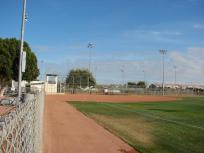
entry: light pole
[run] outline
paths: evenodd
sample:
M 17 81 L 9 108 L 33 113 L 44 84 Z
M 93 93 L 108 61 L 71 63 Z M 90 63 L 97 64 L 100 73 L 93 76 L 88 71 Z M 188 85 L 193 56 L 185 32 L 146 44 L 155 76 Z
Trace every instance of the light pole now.
M 91 59 L 92 61 L 91 57 L 92 59 L 91 49 L 95 47 L 93 43 L 88 43 L 87 47 L 89 48 L 89 72 L 91 72 Z
M 96 65 L 94 69 L 95 78 L 96 80 L 97 74 L 96 75 L 98 68 Z
M 21 96 L 22 92 L 21 94 L 21 88 L 22 72 L 22 57 L 24 45 L 24 30 L 25 26 L 26 14 L 26 0 L 23 0 L 23 5 L 22 20 L 21 35 L 21 43 L 19 57 L 19 65 L 18 80 L 18 103 L 20 102 Z
M 165 69 L 164 57 L 167 53 L 167 50 L 162 49 L 158 51 L 160 52 L 162 56 L 163 70 L 162 84 L 162 95 L 164 95 L 164 79 L 165 75 L 164 77 L 165 73 L 164 70 L 165 72 L 164 68 Z
M 122 69 L 120 69 L 122 77 L 122 88 L 124 85 L 124 70 Z
M 177 80 L 177 66 L 174 66 L 174 82 L 176 86 Z
M 89 48 L 89 75 L 91 72 L 91 57 L 92 59 L 91 49 L 95 47 L 93 43 L 88 43 L 87 47 Z M 91 95 L 90 85 L 90 81 L 91 75 L 88 76 L 88 82 L 89 92 Z

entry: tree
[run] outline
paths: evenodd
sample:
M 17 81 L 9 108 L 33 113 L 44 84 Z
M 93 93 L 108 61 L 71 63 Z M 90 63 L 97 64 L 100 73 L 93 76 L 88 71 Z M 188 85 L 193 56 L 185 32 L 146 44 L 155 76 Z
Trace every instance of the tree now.
M 136 88 L 137 86 L 138 85 L 134 82 L 129 82 L 127 84 L 129 89 L 130 88 Z
M 11 63 L 10 59 L 3 55 L 0 55 L 0 93 L 1 97 L 3 95 L 4 87 L 8 85 L 11 79 L 11 76 L 12 72 L 10 68 L 11 67 Z
M 92 86 L 95 86 L 96 84 L 95 78 L 93 76 L 91 72 L 88 71 L 90 70 L 82 69 L 72 69 L 67 76 L 66 81 L 66 83 L 70 86 L 68 87 L 76 88 L 80 88 L 78 87 L 84 88 L 90 86 L 88 87 Z
M 146 88 L 146 86 L 147 86 L 145 81 L 140 81 L 137 83 L 137 87 L 142 88 Z
M 16 38 L 6 39 L 1 39 L 0 37 L 0 90 L 1 94 L 4 87 L 8 86 L 12 79 L 17 81 L 18 79 L 18 70 L 19 62 L 20 44 L 20 40 L 14 39 Z M 37 59 L 35 55 L 31 50 L 27 42 L 24 42 L 24 50 L 26 53 L 27 54 L 26 59 L 26 70 L 24 74 L 23 72 L 23 76 L 22 79 L 25 80 L 29 81 L 34 80 L 38 77 L 39 73 L 39 70 L 37 64 Z
M 152 84 L 149 86 L 150 89 L 154 89 L 158 87 L 154 84 Z

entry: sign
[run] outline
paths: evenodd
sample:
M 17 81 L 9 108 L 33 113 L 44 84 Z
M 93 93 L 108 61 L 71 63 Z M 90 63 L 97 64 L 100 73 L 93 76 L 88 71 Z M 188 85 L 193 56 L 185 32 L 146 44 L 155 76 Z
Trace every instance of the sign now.
M 22 72 L 25 72 L 26 66 L 26 52 L 24 50 L 22 53 Z

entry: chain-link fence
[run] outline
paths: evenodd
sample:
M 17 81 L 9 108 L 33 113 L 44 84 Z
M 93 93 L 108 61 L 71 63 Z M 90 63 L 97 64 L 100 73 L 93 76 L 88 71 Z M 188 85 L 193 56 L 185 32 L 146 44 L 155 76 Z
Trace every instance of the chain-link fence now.
M 146 95 L 163 95 L 163 93 L 162 88 L 154 88 L 156 89 L 148 88 L 136 88 L 118 87 L 105 87 L 81 88 L 72 88 L 65 84 L 63 84 L 62 83 L 60 91 L 59 89 L 58 92 L 69 93 L 84 93 L 103 94 L 108 94 L 113 95 L 118 94 L 127 94 Z M 164 95 L 169 96 L 204 96 L 204 90 L 194 89 L 177 89 L 165 88 L 164 91 Z M 105 92 L 106 91 L 108 92 Z
M 21 104 L 17 105 L 8 113 L 6 115 L 0 116 L 0 153 L 41 153 L 42 151 L 42 138 L 43 122 L 44 92 L 38 92 L 34 94 L 27 94 L 24 100 Z

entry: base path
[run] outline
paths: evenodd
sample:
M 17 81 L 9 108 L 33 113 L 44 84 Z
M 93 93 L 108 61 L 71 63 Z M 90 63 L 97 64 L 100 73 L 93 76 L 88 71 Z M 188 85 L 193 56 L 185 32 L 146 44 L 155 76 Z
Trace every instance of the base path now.
M 65 101 L 69 98 L 66 96 L 46 96 L 44 120 L 44 153 L 138 153 L 134 149 L 120 139 L 109 132 L 102 127 L 98 125 L 95 121 L 87 117 L 78 111 Z

